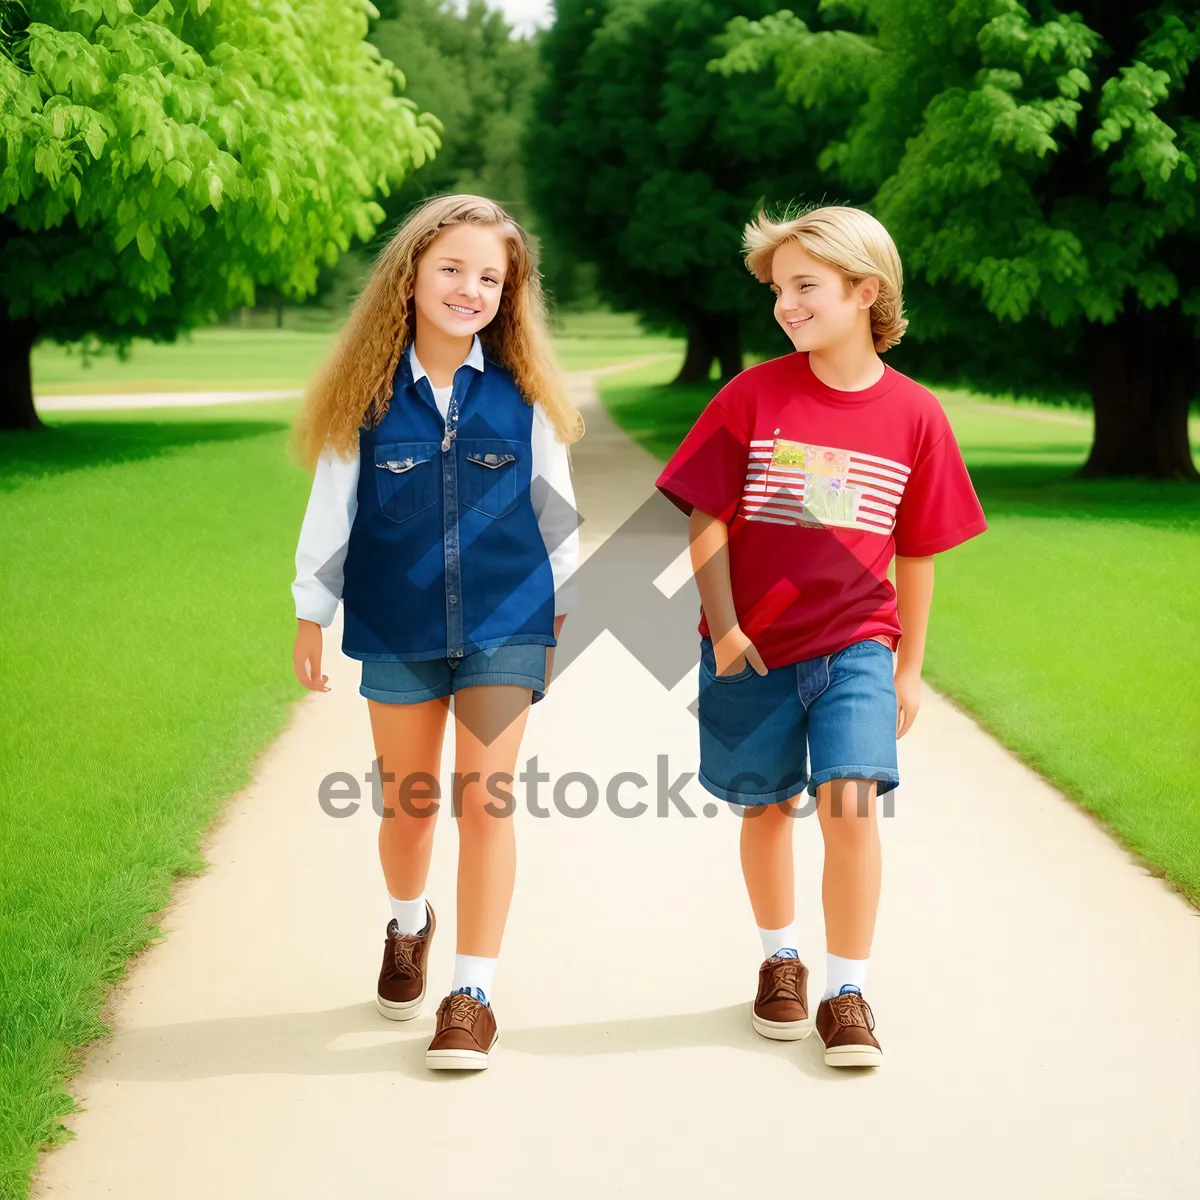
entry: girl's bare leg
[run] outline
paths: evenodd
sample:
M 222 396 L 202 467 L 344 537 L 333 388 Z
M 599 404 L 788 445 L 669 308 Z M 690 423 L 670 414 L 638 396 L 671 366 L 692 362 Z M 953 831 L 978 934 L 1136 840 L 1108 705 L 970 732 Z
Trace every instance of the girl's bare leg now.
M 459 836 L 457 954 L 493 958 L 498 957 L 513 890 L 516 864 L 513 787 L 517 758 L 532 698 L 531 689 L 505 685 L 480 685 L 455 692 L 456 731 L 455 803 Z
M 440 791 L 438 780 L 450 697 L 413 704 L 384 703 L 367 699 L 378 765 L 376 769 L 386 780 L 381 784 L 384 810 L 379 833 L 380 859 L 389 894 L 398 899 L 414 899 L 424 893 L 431 858 Z

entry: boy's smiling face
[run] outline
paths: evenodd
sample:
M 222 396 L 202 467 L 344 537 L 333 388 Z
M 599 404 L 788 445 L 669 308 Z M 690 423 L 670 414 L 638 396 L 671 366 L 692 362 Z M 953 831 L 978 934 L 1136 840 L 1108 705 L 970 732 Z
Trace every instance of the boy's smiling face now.
M 797 350 L 809 351 L 844 345 L 864 336 L 871 346 L 870 307 L 879 296 L 879 283 L 875 276 L 866 276 L 853 288 L 842 272 L 814 257 L 797 242 L 789 242 L 780 246 L 773 255 L 771 290 L 775 297 L 774 316 Z
M 509 259 L 507 243 L 495 228 L 462 223 L 450 226 L 438 235 L 421 256 L 417 264 L 414 299 L 418 319 L 453 337 L 471 336 L 484 328 L 495 318 L 501 300 Z

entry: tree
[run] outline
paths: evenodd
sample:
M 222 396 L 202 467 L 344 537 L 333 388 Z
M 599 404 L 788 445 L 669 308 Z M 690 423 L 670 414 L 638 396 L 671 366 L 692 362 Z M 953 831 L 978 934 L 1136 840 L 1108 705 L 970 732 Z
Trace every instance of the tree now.
M 436 159 L 409 177 L 397 194 L 397 213 L 423 198 L 448 191 L 464 191 L 487 195 L 508 208 L 518 220 L 525 220 L 525 178 L 518 151 L 518 135 L 528 113 L 532 91 L 538 80 L 537 50 L 529 40 L 515 39 L 502 11 L 488 8 L 483 0 L 470 0 L 463 12 L 450 0 L 391 0 L 369 36 L 381 53 L 401 70 L 407 82 L 407 94 L 421 107 L 437 113 L 444 126 L 443 144 Z
M 312 292 L 320 263 L 331 263 L 357 239 L 368 240 L 384 214 L 372 195 L 387 191 L 437 150 L 437 122 L 399 94 L 403 79 L 364 39 L 372 7 L 364 0 L 259 0 L 251 6 L 236 0 L 136 0 L 31 0 L 27 13 L 6 0 L 0 27 L 0 289 L 0 428 L 36 427 L 28 354 L 37 338 L 126 345 L 134 336 L 166 340 L 254 299 L 256 287 L 270 284 L 292 299 Z
M 1049 1 L 977 0 L 948 7 L 937 0 L 854 0 L 853 9 L 870 22 L 873 37 L 833 37 L 785 11 L 764 21 L 736 23 L 723 70 L 772 69 L 786 97 L 810 111 L 855 85 L 861 100 L 853 117 L 823 151 L 821 162 L 843 185 L 874 194 L 868 207 L 890 229 L 905 262 L 910 331 L 895 353 L 899 364 L 926 377 L 987 392 L 1056 397 L 1090 395 L 1095 415 L 1095 439 L 1083 475 L 1200 478 L 1190 453 L 1187 424 L 1190 403 L 1200 388 L 1200 253 L 1196 163 L 1200 156 L 1200 41 L 1196 3 L 1120 4 L 1112 0 L 1073 0 L 1069 12 Z M 837 89 L 828 90 L 835 61 Z
M 853 115 L 835 104 L 804 122 L 769 80 L 750 74 L 718 74 L 708 64 L 727 48 L 722 40 L 731 17 L 768 15 L 774 4 L 749 0 L 557 0 L 557 21 L 541 42 L 545 77 L 526 136 L 525 153 L 531 200 L 552 237 L 580 259 L 595 264 L 600 293 L 617 306 L 639 312 L 650 324 L 684 329 L 688 348 L 679 381 L 706 379 L 715 358 L 726 378 L 741 369 L 744 335 L 759 343 L 771 322 L 763 290 L 743 268 L 740 252 L 742 229 L 762 197 L 824 192 L 825 182 L 815 164 L 820 149 Z M 813 0 L 801 8 L 815 19 L 818 4 Z
M 372 259 L 395 227 L 419 201 L 433 195 L 456 192 L 483 194 L 498 201 L 535 236 L 541 233 L 536 216 L 527 204 L 525 174 L 519 151 L 519 136 L 528 118 L 532 94 L 541 76 L 535 41 L 515 38 L 503 13 L 478 0 L 472 0 L 463 8 L 453 0 L 375 0 L 381 18 L 373 22 L 368 37 L 384 57 L 396 65 L 406 79 L 406 94 L 422 109 L 438 113 L 445 130 L 437 157 L 409 175 L 382 205 L 387 215 L 374 244 L 344 257 L 335 268 L 323 272 L 317 288 L 321 303 L 338 309 L 367 277 Z M 542 240 L 541 271 L 555 293 L 569 298 L 577 285 L 576 272 Z

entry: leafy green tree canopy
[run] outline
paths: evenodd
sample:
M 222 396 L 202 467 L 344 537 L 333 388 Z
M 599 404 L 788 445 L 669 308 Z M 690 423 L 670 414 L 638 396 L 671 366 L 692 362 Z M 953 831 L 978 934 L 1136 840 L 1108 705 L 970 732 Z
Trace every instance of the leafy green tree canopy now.
M 445 129 L 437 158 L 412 175 L 398 193 L 407 203 L 450 190 L 484 194 L 511 209 L 518 220 L 524 220 L 525 182 L 517 144 L 538 76 L 537 49 L 530 40 L 514 38 L 503 13 L 480 0 L 471 0 L 461 12 L 453 0 L 387 0 L 379 5 L 384 18 L 373 27 L 370 38 L 382 54 L 401 70 L 407 82 L 407 95 L 422 108 L 437 113 Z
M 373 195 L 386 192 L 436 151 L 439 124 L 400 94 L 404 78 L 364 39 L 374 8 L 364 0 L 177 0 L 31 0 L 26 10 L 6 2 L 0 26 L 0 356 L 0 426 L 36 424 L 29 392 L 28 352 L 36 338 L 125 343 L 134 336 L 167 339 L 253 300 L 256 286 L 269 284 L 296 299 L 312 291 L 320 264 L 332 262 L 357 239 L 368 240 L 384 214 Z
M 841 185 L 872 197 L 867 206 L 892 232 L 905 262 L 909 333 L 895 353 L 897 366 L 983 391 L 1092 396 L 1096 438 L 1084 473 L 1197 477 L 1186 430 L 1189 404 L 1200 389 L 1200 238 L 1196 165 L 1200 157 L 1200 41 L 1196 3 L 1123 4 L 1085 0 L 1066 5 L 1015 0 L 969 0 L 949 6 L 937 0 L 825 0 L 821 14 L 850 12 L 867 22 L 868 37 L 824 30 L 786 10 L 758 21 L 734 21 L 734 46 L 719 66 L 728 72 L 771 70 L 802 120 L 855 99 L 853 116 L 822 150 L 818 164 Z
M 681 380 L 706 378 L 715 357 L 726 377 L 741 369 L 743 334 L 781 350 L 780 332 L 771 326 L 769 298 L 743 267 L 740 251 L 743 227 L 761 199 L 824 192 L 815 160 L 823 147 L 851 118 L 854 110 L 834 104 L 803 119 L 768 78 L 711 71 L 708 64 L 725 51 L 725 27 L 734 16 L 767 16 L 775 6 L 764 0 L 558 0 L 556 23 L 541 42 L 545 80 L 537 96 L 525 148 L 530 196 L 544 224 L 565 249 L 595 266 L 603 297 L 658 324 L 684 328 L 689 346 Z M 814 0 L 803 9 L 815 16 Z

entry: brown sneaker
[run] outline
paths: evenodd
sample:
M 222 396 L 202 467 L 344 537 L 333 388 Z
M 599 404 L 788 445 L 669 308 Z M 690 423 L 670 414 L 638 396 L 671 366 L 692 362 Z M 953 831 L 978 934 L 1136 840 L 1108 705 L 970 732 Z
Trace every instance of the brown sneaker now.
M 808 970 L 798 958 L 784 957 L 770 957 L 760 966 L 758 990 L 752 1013 L 752 1023 L 755 1030 L 765 1037 L 776 1040 L 800 1040 L 812 1033 L 813 1025 L 808 1016 L 807 995 Z
M 870 1007 L 860 993 L 850 992 L 820 1001 L 816 1017 L 816 1027 L 825 1047 L 825 1063 L 832 1066 L 879 1066 L 882 1062 L 882 1051 L 873 1034 L 874 1020 Z
M 485 1069 L 488 1065 L 489 1053 L 498 1041 L 496 1022 L 490 1006 L 464 993 L 446 996 L 438 1007 L 435 1034 L 426 1051 L 426 1067 L 433 1069 Z
M 388 923 L 382 964 L 377 986 L 376 1006 L 381 1014 L 391 1020 L 401 1021 L 411 1019 L 419 1015 L 426 993 L 426 968 L 436 923 L 433 908 L 426 901 L 427 919 L 425 932 L 414 935 L 400 935 L 395 918 Z

